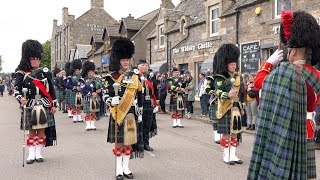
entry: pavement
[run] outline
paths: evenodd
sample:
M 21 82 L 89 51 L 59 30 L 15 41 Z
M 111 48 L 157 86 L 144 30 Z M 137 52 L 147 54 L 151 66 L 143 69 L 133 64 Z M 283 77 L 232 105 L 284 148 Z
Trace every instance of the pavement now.
M 0 134 L 0 160 L 1 179 L 20 180 L 26 179 L 41 180 L 45 179 L 54 180 L 87 180 L 114 179 L 114 157 L 111 151 L 113 145 L 106 142 L 108 124 L 109 118 L 103 118 L 96 122 L 97 131 L 85 131 L 85 123 L 72 123 L 72 119 L 66 117 L 66 115 L 58 111 L 55 115 L 58 139 L 58 145 L 53 147 L 46 148 L 42 151 L 46 162 L 22 166 L 22 155 L 23 132 L 19 130 L 20 114 L 17 101 L 12 97 L 0 97 L 0 115 L 1 119 L 0 124 L 1 129 Z M 251 155 L 254 136 L 249 133 L 243 133 L 243 141 L 238 149 L 237 156 L 245 162 L 241 165 L 227 166 L 222 160 L 222 150 L 219 145 L 214 143 L 212 127 L 207 118 L 201 118 L 195 117 L 191 119 L 184 119 L 182 122 L 185 128 L 171 128 L 172 122 L 169 115 L 163 114 L 157 114 L 158 131 L 158 135 L 150 139 L 150 146 L 155 150 L 151 152 L 145 151 L 145 157 L 142 159 L 132 159 L 129 166 L 134 175 L 136 180 L 171 180 L 180 179 L 187 180 L 246 179 L 248 169 Z M 317 166 L 320 167 L 320 153 L 318 150 L 316 154 L 317 160 Z M 320 168 L 316 170 L 320 178 Z

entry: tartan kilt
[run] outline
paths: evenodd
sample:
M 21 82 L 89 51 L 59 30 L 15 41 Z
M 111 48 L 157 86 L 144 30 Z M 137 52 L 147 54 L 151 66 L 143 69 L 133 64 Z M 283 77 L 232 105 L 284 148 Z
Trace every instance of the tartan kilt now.
M 316 179 L 317 171 L 316 172 L 316 167 L 315 150 L 315 144 L 314 139 L 308 139 L 307 142 L 307 178 L 310 179 Z
M 177 98 L 173 98 L 171 102 L 170 103 L 171 110 L 177 110 Z M 184 106 L 184 110 L 185 108 L 185 104 L 183 104 Z M 178 110 L 181 111 L 185 111 L 183 110 Z
M 91 113 L 90 110 L 90 98 L 89 101 L 84 100 L 83 103 L 83 112 L 86 113 Z M 100 101 L 98 101 L 98 104 L 100 108 Z
M 222 118 L 218 120 L 217 127 L 217 132 L 220 134 L 230 134 L 230 126 L 231 114 L 231 110 L 229 110 Z
M 137 131 L 137 143 L 132 145 L 133 151 L 131 155 L 132 158 L 134 158 L 138 157 L 143 158 L 144 147 L 143 136 L 143 123 L 138 123 L 138 118 L 135 112 L 135 108 L 136 107 L 132 106 L 129 111 L 128 113 L 132 113 L 135 115 Z M 111 114 L 110 114 L 108 131 L 107 140 L 107 142 L 112 143 L 116 142 L 115 141 L 115 122 Z M 117 141 L 117 143 L 123 143 L 124 141 L 124 126 L 123 124 L 120 126 L 118 126 Z
M 210 120 L 218 120 L 218 118 L 216 116 L 217 105 L 216 104 L 214 105 L 210 105 L 210 111 L 209 116 Z
M 49 108 L 45 108 L 46 114 L 47 115 L 48 127 L 56 126 L 55 125 L 54 115 L 50 113 Z M 31 119 L 31 115 L 32 109 L 26 109 L 26 130 L 32 130 Z M 23 126 L 24 118 L 23 109 L 21 109 L 21 114 L 20 129 L 23 130 Z
M 75 100 L 76 92 L 69 91 L 69 95 L 66 99 L 67 102 L 71 108 L 75 108 Z
M 67 91 L 63 90 L 56 89 L 56 92 L 57 98 L 59 101 L 60 102 L 64 100 L 65 100 L 66 96 L 66 92 Z

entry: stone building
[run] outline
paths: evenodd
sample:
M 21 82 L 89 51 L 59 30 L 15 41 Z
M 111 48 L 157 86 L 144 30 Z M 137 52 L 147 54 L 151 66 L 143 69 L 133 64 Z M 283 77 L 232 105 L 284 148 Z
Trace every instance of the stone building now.
M 319 19 L 320 13 L 320 6 L 317 0 L 297 0 L 299 1 L 283 0 L 181 0 L 179 4 L 173 9 L 160 9 L 159 16 L 156 22 L 156 28 L 147 37 L 148 43 L 146 59 L 152 62 L 151 67 L 156 71 L 166 72 L 167 68 L 178 67 L 181 71 L 188 70 L 197 78 L 199 72 L 206 72 L 212 70 L 212 63 L 214 54 L 221 44 L 226 43 L 233 43 L 239 46 L 241 53 L 239 70 L 243 73 L 249 73 L 257 71 L 262 61 L 266 60 L 274 51 L 279 44 L 280 16 L 282 10 L 289 9 L 293 11 L 300 10 L 304 10 L 310 13 L 317 19 Z
M 102 34 L 106 26 L 110 26 L 118 22 L 108 14 L 104 9 L 104 0 L 91 0 L 91 8 L 86 12 L 80 16 L 76 20 L 74 15 L 69 15 L 67 6 L 62 9 L 62 24 L 58 26 L 57 20 L 53 20 L 53 27 L 51 41 L 51 65 L 52 69 L 56 65 L 59 67 L 63 67 L 65 63 L 70 60 L 69 57 L 73 57 L 70 54 L 75 48 L 77 44 L 89 44 L 91 39 L 93 35 L 98 33 Z

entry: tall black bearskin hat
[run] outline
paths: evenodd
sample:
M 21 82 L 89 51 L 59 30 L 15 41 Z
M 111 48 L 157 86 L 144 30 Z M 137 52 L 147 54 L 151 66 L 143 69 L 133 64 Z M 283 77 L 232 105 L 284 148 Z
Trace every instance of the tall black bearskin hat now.
M 238 47 L 236 45 L 232 44 L 223 44 L 223 46 L 222 44 L 216 53 L 215 53 L 213 65 L 213 74 L 222 74 L 223 72 L 227 72 L 228 70 L 227 68 L 228 64 L 234 62 L 238 64 L 238 60 L 240 55 L 240 51 Z
M 20 64 L 19 64 L 17 69 L 22 70 L 30 70 L 31 68 L 30 60 L 28 60 L 32 57 L 36 57 L 40 59 L 40 60 L 42 59 L 43 49 L 42 45 L 36 40 L 30 40 L 30 39 L 26 41 L 22 44 L 22 54 Z
M 76 59 L 72 61 L 71 64 L 71 69 L 70 67 L 71 71 L 70 73 L 71 73 L 72 76 L 76 69 L 77 69 L 81 70 L 82 66 L 82 63 L 80 59 Z
M 288 11 L 283 11 L 281 17 L 281 23 L 280 34 L 281 42 L 289 47 L 294 48 L 307 48 L 307 54 L 309 55 L 308 60 L 311 61 L 311 65 L 316 65 L 320 60 L 320 29 L 318 24 L 315 18 L 311 15 L 305 12 L 301 11 L 294 12 Z
M 68 62 L 65 64 L 65 68 L 64 68 L 66 72 L 66 76 L 70 76 L 71 74 L 71 64 L 72 63 Z
M 82 67 L 81 75 L 83 78 L 87 77 L 87 73 L 92 70 L 93 72 L 95 69 L 95 64 L 93 62 L 89 61 L 85 61 Z
M 111 50 L 110 61 L 109 70 L 112 71 L 119 71 L 120 69 L 120 60 L 123 59 L 130 59 L 134 53 L 135 50 L 133 42 L 129 39 L 128 38 L 120 37 L 113 43 Z

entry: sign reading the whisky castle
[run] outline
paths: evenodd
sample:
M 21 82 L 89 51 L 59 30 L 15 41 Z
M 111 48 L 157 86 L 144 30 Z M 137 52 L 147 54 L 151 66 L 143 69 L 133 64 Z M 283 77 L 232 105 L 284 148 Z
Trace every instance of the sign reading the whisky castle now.
M 261 58 L 261 54 L 260 41 L 255 41 L 257 42 L 244 43 L 240 44 L 240 69 L 241 73 L 255 73 L 258 71 L 259 67 L 260 60 Z
M 173 51 L 174 54 L 187 52 L 192 51 L 203 49 L 213 48 L 212 47 L 212 43 L 210 42 L 204 42 L 206 43 L 201 43 L 194 45 L 189 45 L 183 46 L 179 48 L 174 48 Z

